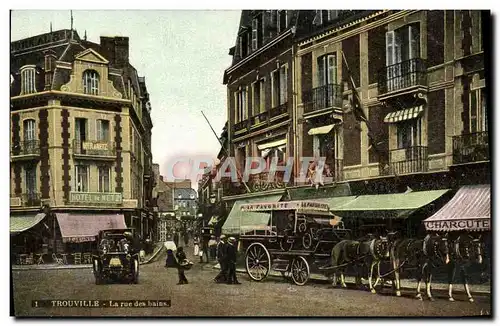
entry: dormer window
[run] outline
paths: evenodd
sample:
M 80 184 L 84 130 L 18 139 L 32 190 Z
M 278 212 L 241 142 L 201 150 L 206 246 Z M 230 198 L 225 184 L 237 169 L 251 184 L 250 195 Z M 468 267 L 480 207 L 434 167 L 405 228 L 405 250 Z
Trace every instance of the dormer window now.
M 245 31 L 239 35 L 239 50 L 240 58 L 244 58 L 248 53 L 249 44 L 248 43 L 248 33 Z
M 288 28 L 288 11 L 286 10 L 278 10 L 277 13 L 277 25 L 278 33 L 280 33 Z
M 25 66 L 21 68 L 21 94 L 28 94 L 35 93 L 36 91 L 35 82 L 36 70 L 34 65 L 29 65 L 31 66 Z
M 316 10 L 316 14 L 314 20 L 313 19 L 313 24 L 317 25 L 321 25 L 330 21 L 335 20 L 338 16 L 338 10 Z
M 83 89 L 85 94 L 94 95 L 98 95 L 99 93 L 99 76 L 97 72 L 93 70 L 88 70 L 84 72 L 83 77 Z
M 258 49 L 258 48 L 262 46 L 263 36 L 263 21 L 261 13 L 253 18 L 252 23 L 251 45 L 252 52 L 253 51 L 254 51 Z

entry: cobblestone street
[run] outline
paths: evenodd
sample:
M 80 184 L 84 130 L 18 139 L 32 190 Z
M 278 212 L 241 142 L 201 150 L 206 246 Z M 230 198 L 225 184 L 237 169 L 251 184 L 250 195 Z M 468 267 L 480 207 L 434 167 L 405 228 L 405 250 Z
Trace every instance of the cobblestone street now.
M 462 316 L 488 314 L 491 310 L 490 295 L 475 295 L 475 303 L 468 303 L 463 292 L 458 292 L 455 296 L 457 302 L 451 303 L 447 301 L 445 292 L 434 290 L 435 302 L 425 301 L 421 302 L 413 298 L 413 292 L 403 290 L 403 297 L 399 298 L 388 294 L 372 294 L 363 290 L 329 288 L 324 282 L 313 282 L 301 287 L 295 286 L 280 278 L 270 277 L 262 282 L 253 282 L 244 274 L 237 274 L 243 285 L 214 284 L 212 280 L 217 271 L 195 264 L 192 270 L 185 272 L 190 284 L 177 286 L 177 270 L 163 268 L 163 258 L 156 262 L 141 266 L 140 284 L 117 284 L 95 285 L 92 269 L 30 270 L 13 270 L 13 276 L 16 316 L 186 316 L 257 316 L 261 315 L 274 316 Z M 164 300 L 171 299 L 172 307 L 164 308 L 31 308 L 31 301 L 45 299 L 102 300 Z

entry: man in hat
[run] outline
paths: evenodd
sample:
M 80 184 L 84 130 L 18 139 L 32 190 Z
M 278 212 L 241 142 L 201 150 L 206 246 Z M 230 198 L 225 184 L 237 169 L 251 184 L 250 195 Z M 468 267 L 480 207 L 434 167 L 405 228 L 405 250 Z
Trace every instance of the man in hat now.
M 219 274 L 215 277 L 214 281 L 218 283 L 227 281 L 227 254 L 226 256 L 227 245 L 225 241 L 226 238 L 225 235 L 221 235 L 219 243 L 217 245 L 217 251 L 216 256 L 220 266 L 220 270 Z
M 228 243 L 226 252 L 227 258 L 227 267 L 228 271 L 227 282 L 229 284 L 242 284 L 237 280 L 236 273 L 236 263 L 237 253 L 236 240 L 234 237 L 230 237 Z

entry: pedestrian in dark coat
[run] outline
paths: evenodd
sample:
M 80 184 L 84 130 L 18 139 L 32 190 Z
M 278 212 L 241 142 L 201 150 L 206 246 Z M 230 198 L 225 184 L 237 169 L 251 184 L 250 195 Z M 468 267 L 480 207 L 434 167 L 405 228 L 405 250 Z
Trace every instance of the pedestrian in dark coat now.
M 217 259 L 220 267 L 220 271 L 218 275 L 216 276 L 214 280 L 218 283 L 225 282 L 227 281 L 227 258 L 226 253 L 227 245 L 225 241 L 225 236 L 221 234 L 220 240 L 217 246 Z
M 175 229 L 174 236 L 174 242 L 177 248 L 179 245 L 179 232 L 176 230 Z
M 183 250 L 183 247 L 179 247 L 177 251 L 176 257 L 177 259 L 177 265 L 179 280 L 178 285 L 187 284 L 188 284 L 188 281 L 184 273 L 186 268 L 182 266 L 186 263 L 187 259 L 186 255 Z
M 186 247 L 188 246 L 189 242 L 189 235 L 187 231 L 185 231 L 183 235 L 184 237 L 184 242 Z
M 236 240 L 234 237 L 230 237 L 228 242 L 226 251 L 227 261 L 227 268 L 228 272 L 227 277 L 227 283 L 230 284 L 242 284 L 237 280 L 236 273 L 236 263 L 237 253 Z

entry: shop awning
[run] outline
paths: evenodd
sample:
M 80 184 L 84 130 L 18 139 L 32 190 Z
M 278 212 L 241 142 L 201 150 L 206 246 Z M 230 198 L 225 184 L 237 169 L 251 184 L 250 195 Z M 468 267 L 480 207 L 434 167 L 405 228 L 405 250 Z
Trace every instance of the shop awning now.
M 257 145 L 258 149 L 259 150 L 263 150 L 268 148 L 272 148 L 284 145 L 286 145 L 287 141 L 286 138 L 284 139 L 282 139 L 267 143 Z
M 328 204 L 330 208 L 330 210 L 335 210 L 342 207 L 347 204 L 351 202 L 357 198 L 357 196 L 345 196 L 341 197 L 335 197 L 318 199 L 317 201 L 323 202 Z
M 490 230 L 490 211 L 491 207 L 490 196 L 490 185 L 471 185 L 461 187 L 452 199 L 436 213 L 424 221 L 425 228 L 430 231 L 457 231 L 461 230 L 476 231 L 483 231 Z
M 240 205 L 261 202 L 277 202 L 282 198 L 282 194 L 277 195 L 262 196 L 241 200 L 237 200 L 234 204 L 222 228 L 222 232 L 227 235 L 235 234 L 239 234 L 241 230 L 249 231 L 254 230 L 261 229 L 269 224 L 270 213 L 241 211 Z
M 332 125 L 321 126 L 321 127 L 312 128 L 308 131 L 308 135 L 312 135 L 325 134 L 329 133 L 333 128 L 334 126 L 334 124 L 330 124 Z
M 423 106 L 419 106 L 417 107 L 409 108 L 393 112 L 387 114 L 383 121 L 386 123 L 394 123 L 407 120 L 414 119 L 421 115 L 424 111 L 424 107 Z
M 57 220 L 59 225 L 63 240 L 63 242 L 73 242 L 75 243 L 95 241 L 100 230 L 113 229 L 123 229 L 127 228 L 125 222 L 124 216 L 121 214 L 111 214 L 107 215 L 95 214 L 78 214 L 56 213 Z
M 342 216 L 344 212 L 355 212 L 356 214 L 378 212 L 382 212 L 383 217 L 392 218 L 406 218 L 414 211 L 431 203 L 449 191 L 449 189 L 445 189 L 443 190 L 421 191 L 393 194 L 369 195 L 358 196 L 353 200 L 332 209 L 335 212 Z M 375 217 L 381 214 L 370 214 Z
M 14 234 L 23 232 L 33 227 L 43 220 L 46 215 L 43 213 L 39 213 L 35 215 L 19 216 L 10 216 L 10 233 Z

